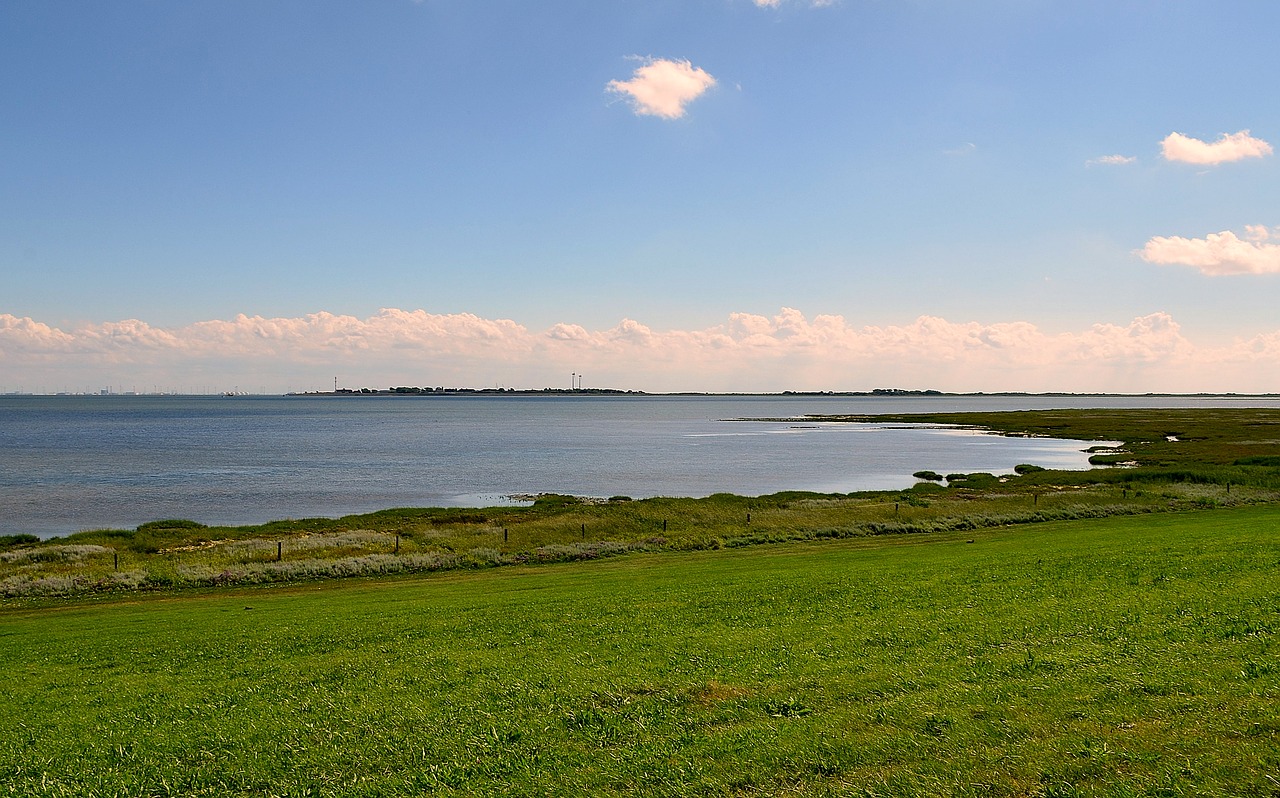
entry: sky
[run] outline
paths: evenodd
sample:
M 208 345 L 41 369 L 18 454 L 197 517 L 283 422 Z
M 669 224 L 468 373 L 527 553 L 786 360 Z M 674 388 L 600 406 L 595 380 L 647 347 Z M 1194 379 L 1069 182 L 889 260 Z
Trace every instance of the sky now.
M 298 391 L 399 385 L 533 388 L 581 385 L 647 391 L 851 391 L 1280 392 L 1280 105 L 1274 101 L 1280 5 L 1272 0 L 501 0 L 184 0 L 15 0 L 0 5 L 0 391 Z

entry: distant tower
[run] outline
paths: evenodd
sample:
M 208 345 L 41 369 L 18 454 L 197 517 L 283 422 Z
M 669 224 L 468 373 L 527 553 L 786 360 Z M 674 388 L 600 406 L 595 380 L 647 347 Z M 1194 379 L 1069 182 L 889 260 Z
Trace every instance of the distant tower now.
M 338 390 L 338 378 L 336 375 L 334 378 L 334 392 L 336 393 Z

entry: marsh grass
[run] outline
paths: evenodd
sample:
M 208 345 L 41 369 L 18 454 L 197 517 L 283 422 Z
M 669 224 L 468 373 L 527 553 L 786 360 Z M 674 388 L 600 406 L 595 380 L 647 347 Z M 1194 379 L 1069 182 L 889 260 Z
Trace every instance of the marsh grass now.
M 240 584 L 594 559 L 653 550 L 695 551 L 804 540 L 950 532 L 1067 520 L 1231 507 L 1277 501 L 1280 490 L 1249 484 L 1238 476 L 1234 484 L 1182 479 L 1181 474 L 1149 476 L 1146 481 L 1111 482 L 1103 477 L 1091 484 L 1073 484 L 1070 472 L 1038 471 L 1000 481 L 989 475 L 951 480 L 948 488 L 922 482 L 917 489 L 891 493 L 828 495 L 791 492 L 753 498 L 721 494 L 702 499 L 659 498 L 619 502 L 591 502 L 568 497 L 545 497 L 530 508 L 487 508 L 462 514 L 430 509 L 397 509 L 337 519 L 309 519 L 246 527 L 178 526 L 140 531 L 108 530 L 0 551 L 0 594 L 12 598 L 30 595 Z

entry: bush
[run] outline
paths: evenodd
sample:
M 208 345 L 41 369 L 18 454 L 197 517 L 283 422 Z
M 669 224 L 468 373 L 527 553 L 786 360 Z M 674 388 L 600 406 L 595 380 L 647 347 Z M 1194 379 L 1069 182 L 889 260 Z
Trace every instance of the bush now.
M 966 487 L 983 488 L 993 487 L 999 483 L 999 478 L 992 474 L 984 472 L 976 472 L 967 475 L 964 484 Z
M 943 476 L 931 470 L 916 471 L 912 476 L 918 479 L 934 482 L 939 482 L 943 480 Z
M 998 484 L 999 479 L 992 474 L 984 472 L 974 472 L 976 473 L 964 474 L 960 473 L 950 474 L 946 477 L 949 485 L 955 487 L 980 488 L 988 488 Z
M 924 494 L 945 492 L 945 488 L 942 485 L 930 482 L 918 482 L 907 490 L 913 494 Z
M 1110 465 L 1115 465 L 1126 462 L 1129 455 L 1125 454 L 1093 454 L 1088 459 L 1088 464 L 1097 466 Z
M 0 536 L 0 548 L 10 547 L 24 545 L 39 543 L 40 539 L 37 535 L 23 534 L 6 535 Z
M 579 505 L 582 503 L 580 498 L 573 496 L 557 494 L 544 494 L 539 496 L 534 500 L 533 507 L 536 510 L 550 510 Z
M 1046 469 L 1037 465 L 1024 463 L 1013 466 L 1015 473 L 1022 475 L 1045 471 Z

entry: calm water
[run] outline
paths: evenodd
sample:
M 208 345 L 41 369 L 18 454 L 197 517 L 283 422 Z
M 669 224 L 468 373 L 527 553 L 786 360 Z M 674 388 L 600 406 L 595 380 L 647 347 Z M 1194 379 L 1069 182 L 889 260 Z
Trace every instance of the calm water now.
M 341 515 L 399 506 L 474 506 L 500 503 L 513 494 L 552 492 L 594 496 L 706 495 L 723 491 L 751 495 L 794 489 L 835 492 L 906 487 L 917 470 L 1006 472 L 1023 462 L 1058 468 L 1086 468 L 1085 443 L 999 437 L 952 430 L 806 422 L 732 422 L 724 419 L 821 414 L 1107 406 L 1185 406 L 1241 404 L 1243 400 L 1093 397 L 948 397 L 926 398 L 820 397 L 457 397 L 399 398 L 201 397 L 46 397 L 0 396 L 0 535 L 27 532 L 47 536 L 88 528 L 129 527 L 160 518 L 189 518 L 208 524 L 247 524 L 282 518 Z M 1280 406 L 1280 401 L 1248 400 L 1249 405 Z

